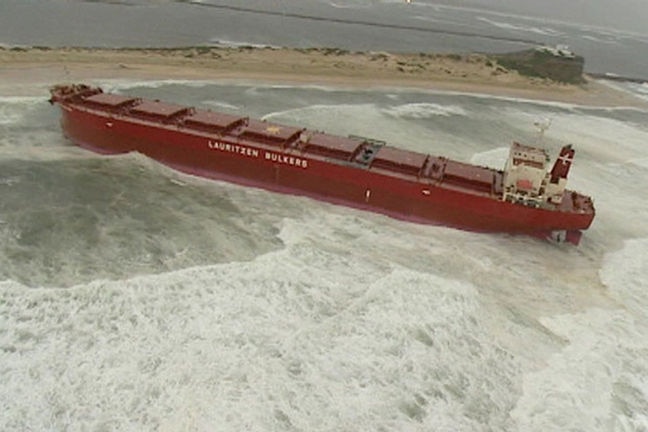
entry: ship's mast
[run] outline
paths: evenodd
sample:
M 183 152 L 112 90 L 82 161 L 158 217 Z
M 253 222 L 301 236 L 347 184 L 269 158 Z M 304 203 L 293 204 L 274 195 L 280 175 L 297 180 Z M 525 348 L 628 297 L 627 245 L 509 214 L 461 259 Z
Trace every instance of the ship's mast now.
M 550 127 L 552 123 L 553 119 L 551 118 L 546 118 L 544 119 L 535 121 L 534 124 L 538 130 L 538 135 L 536 145 L 538 147 L 542 147 L 545 133 Z

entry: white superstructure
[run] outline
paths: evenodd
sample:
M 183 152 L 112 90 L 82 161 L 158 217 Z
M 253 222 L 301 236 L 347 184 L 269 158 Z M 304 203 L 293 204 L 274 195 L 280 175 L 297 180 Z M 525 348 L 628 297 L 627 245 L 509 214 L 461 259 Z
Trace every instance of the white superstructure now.
M 570 146 L 563 147 L 559 156 L 551 171 L 547 171 L 547 167 L 550 160 L 546 151 L 542 149 L 523 145 L 516 142 L 512 145 L 503 173 L 503 201 L 516 202 L 531 206 L 538 207 L 548 204 L 559 205 L 562 201 L 567 180 L 567 174 L 573 158 L 573 151 Z

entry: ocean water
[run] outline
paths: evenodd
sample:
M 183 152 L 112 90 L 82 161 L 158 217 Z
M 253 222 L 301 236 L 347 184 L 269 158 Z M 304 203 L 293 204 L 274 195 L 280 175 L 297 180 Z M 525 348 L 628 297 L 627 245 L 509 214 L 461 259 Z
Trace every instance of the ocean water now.
M 569 186 L 594 197 L 598 216 L 578 247 L 507 235 L 491 235 L 406 223 L 371 213 L 180 174 L 138 155 L 104 157 L 76 148 L 61 136 L 57 113 L 38 84 L 28 96 L 0 98 L 0 431 L 123 431 L 291 431 L 395 430 L 399 431 L 648 431 L 648 237 L 646 187 L 648 180 L 648 112 L 629 108 L 593 108 L 485 96 L 392 89 L 362 91 L 312 86 L 278 86 L 255 83 L 158 81 L 154 82 L 101 81 L 108 90 L 223 110 L 337 133 L 371 136 L 398 146 L 492 166 L 503 166 L 511 140 L 536 143 L 535 120 L 552 122 L 541 143 L 554 155 L 563 144 L 572 143 L 577 151 Z M 628 86 L 626 90 L 641 93 L 642 87 Z

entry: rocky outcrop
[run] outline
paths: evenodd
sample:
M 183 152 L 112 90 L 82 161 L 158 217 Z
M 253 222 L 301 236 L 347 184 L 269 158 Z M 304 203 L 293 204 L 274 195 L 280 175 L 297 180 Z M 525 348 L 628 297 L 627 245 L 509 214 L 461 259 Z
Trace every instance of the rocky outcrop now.
M 579 84 L 585 81 L 583 76 L 584 66 L 584 57 L 575 55 L 568 51 L 563 51 L 547 47 L 491 56 L 500 65 L 508 69 L 515 70 L 522 75 L 543 78 L 558 82 L 574 84 Z

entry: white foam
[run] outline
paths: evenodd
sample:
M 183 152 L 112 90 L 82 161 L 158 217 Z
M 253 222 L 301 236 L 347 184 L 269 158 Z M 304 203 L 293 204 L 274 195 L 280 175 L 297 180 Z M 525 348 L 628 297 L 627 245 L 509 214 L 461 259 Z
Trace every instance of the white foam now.
M 201 104 L 215 107 L 221 109 L 225 109 L 233 111 L 237 111 L 241 109 L 241 107 L 236 105 L 231 104 L 226 102 L 210 100 L 205 100 L 207 101 L 202 101 Z
M 0 103 L 15 104 L 32 104 L 30 105 L 40 104 L 46 102 L 47 98 L 32 96 L 0 96 Z
M 321 224 L 331 230 L 321 218 L 314 226 L 287 219 L 280 230 L 287 248 L 257 258 L 254 262 L 197 267 L 156 276 L 142 276 L 123 281 L 97 281 L 66 290 L 30 289 L 3 284 L 5 302 L 0 304 L 5 372 L 1 372 L 6 398 L 0 395 L 5 412 L 0 421 L 3 430 L 21 420 L 33 429 L 70 426 L 88 430 L 108 424 L 115 428 L 178 430 L 214 422 L 226 430 L 284 428 L 290 425 L 306 430 L 340 430 L 354 425 L 363 430 L 374 430 L 389 424 L 401 431 L 420 421 L 429 430 L 445 425 L 462 429 L 484 424 L 502 424 L 504 414 L 490 408 L 512 403 L 510 388 L 496 384 L 503 372 L 517 367 L 505 353 L 487 339 L 474 288 L 470 284 L 391 265 L 380 250 L 368 255 L 336 253 L 327 248 L 347 247 L 312 230 Z M 462 413 L 462 405 L 473 398 L 480 401 L 475 412 Z M 499 364 L 499 371 L 484 376 L 489 364 Z M 313 245 L 313 237 L 326 242 L 323 248 Z
M 602 282 L 608 287 L 611 293 L 622 306 L 635 315 L 636 319 L 644 325 L 648 325 L 646 314 L 648 307 L 648 239 L 633 239 L 626 241 L 623 248 L 619 251 L 606 255 L 600 273 Z
M 535 105 L 540 108 L 545 107 L 554 107 L 566 109 L 568 110 L 581 107 L 581 105 L 570 103 L 551 101 L 547 101 L 517 97 L 492 95 L 494 94 L 455 91 L 432 89 L 417 89 L 416 93 L 423 94 L 453 96 L 462 96 L 471 99 L 475 99 L 500 101 L 504 101 L 518 103 L 525 103 L 531 105 Z M 391 88 L 391 91 L 403 93 L 408 93 L 412 90 L 407 88 Z
M 503 248 L 500 239 L 452 230 L 401 223 L 383 217 L 313 202 L 301 217 L 284 219 L 278 227 L 285 248 L 244 262 L 202 266 L 156 275 L 146 275 L 119 281 L 98 280 L 66 289 L 30 289 L 10 281 L 2 282 L 0 341 L 4 368 L 0 374 L 5 389 L 0 398 L 6 410 L 0 421 L 2 429 L 21 422 L 32 429 L 96 428 L 180 430 L 218 424 L 223 430 L 268 429 L 339 430 L 343 429 L 506 430 L 510 425 L 509 411 L 518 400 L 518 377 L 530 364 L 518 351 L 524 335 L 531 356 L 547 349 L 542 333 L 528 326 L 523 312 L 510 321 L 506 313 L 539 287 L 520 286 L 546 271 L 544 259 L 521 266 L 527 259 Z M 510 289 L 518 294 L 502 308 L 485 297 L 485 290 Z M 532 425 L 537 417 L 520 402 L 521 424 Z M 589 408 L 576 405 L 576 419 L 589 415 Z M 518 247 L 539 251 L 544 248 L 525 242 Z M 557 289 L 563 295 L 563 286 L 542 289 L 545 297 Z M 464 279 L 475 271 L 479 286 Z M 535 403 L 531 393 L 524 395 L 530 406 Z M 552 383 L 563 377 L 548 376 Z M 470 248 L 473 254 L 457 253 Z
M 258 89 L 297 88 L 306 88 L 334 92 L 340 89 L 333 86 L 316 85 L 312 84 L 298 85 L 277 84 L 272 82 L 264 83 L 255 80 L 232 78 L 222 78 L 220 79 L 206 80 L 188 79 L 162 79 L 139 80 L 125 79 L 113 79 L 91 80 L 87 83 L 100 86 L 107 92 L 125 92 L 131 89 L 141 87 L 155 89 L 173 85 L 196 88 L 200 88 L 212 85 L 223 85 L 240 87 L 244 91 L 250 94 L 254 94 Z
M 20 178 L 18 177 L 0 177 L 0 186 L 6 186 L 10 187 L 20 182 Z
M 244 47 L 265 48 L 280 48 L 279 46 L 267 44 L 248 42 L 250 41 L 238 41 L 223 39 L 212 38 L 209 43 L 216 46 L 236 48 Z
M 648 388 L 645 377 L 648 372 L 645 362 L 637 361 L 636 356 L 648 349 L 648 340 L 640 335 L 646 334 L 634 325 L 633 319 L 623 312 L 615 310 L 592 309 L 580 314 L 557 316 L 543 319 L 542 323 L 553 332 L 567 340 L 566 346 L 549 360 L 545 368 L 524 377 L 523 394 L 511 414 L 520 430 L 531 431 L 564 430 L 618 430 L 623 425 L 633 425 L 640 430 L 648 427 L 648 415 L 630 408 L 645 405 Z
M 348 3 L 344 4 L 339 2 L 331 1 L 327 2 L 331 7 L 339 9 L 366 9 L 371 7 L 371 5 L 369 4 L 361 4 L 358 2 Z
M 470 162 L 477 165 L 489 167 L 497 169 L 503 169 L 504 166 L 509 154 L 510 148 L 508 147 L 500 147 L 491 150 L 474 154 L 471 158 Z
M 629 163 L 631 163 L 647 169 L 648 169 L 648 157 L 645 157 L 641 158 L 637 158 L 629 161 Z
M 415 19 L 426 22 L 437 23 L 441 22 L 448 23 L 445 20 L 429 16 L 419 15 L 418 15 L 411 17 Z
M 545 36 L 559 36 L 563 34 L 563 33 L 551 28 L 544 27 L 522 26 L 510 23 L 497 21 L 484 17 L 477 17 L 477 21 L 482 21 L 501 29 L 519 31 L 528 32 L 538 34 Z
M 382 428 L 440 430 L 504 429 L 509 421 L 508 410 L 517 400 L 516 378 L 526 361 L 508 348 L 516 333 L 535 333 L 513 322 L 499 323 L 503 316 L 465 276 L 471 272 L 495 273 L 502 282 L 511 278 L 510 267 L 500 266 L 496 237 L 473 242 L 474 234 L 398 222 L 379 216 L 313 202 L 301 217 L 282 220 L 278 234 L 286 247 L 249 261 L 203 266 L 155 275 L 138 276 L 121 281 L 100 280 L 63 290 L 3 286 L 5 303 L 0 302 L 0 344 L 6 351 L 0 378 L 12 399 L 0 399 L 7 410 L 0 427 L 21 420 L 34 429 L 73 424 L 80 429 L 94 429 L 104 422 L 114 428 L 176 430 L 216 422 L 225 430 L 287 428 L 291 425 L 303 430 L 378 429 Z M 456 254 L 470 244 L 474 248 L 490 247 L 494 253 Z M 533 337 L 532 353 L 545 342 Z M 462 278 L 444 276 L 448 271 Z
M 180 85 L 190 87 L 199 88 L 214 83 L 214 81 L 208 80 L 198 80 L 168 79 L 137 80 L 127 79 L 109 79 L 94 82 L 90 82 L 94 85 L 100 85 L 107 92 L 113 92 L 126 91 L 135 88 L 142 87 L 155 89 L 171 85 Z
M 607 44 L 614 45 L 618 45 L 620 41 L 616 40 L 612 40 L 605 38 L 596 37 L 591 35 L 583 35 L 582 38 L 588 40 L 594 41 L 594 42 Z
M 442 116 L 446 117 L 453 116 L 466 116 L 467 114 L 464 108 L 458 105 L 445 105 L 434 103 L 410 103 L 408 104 L 394 106 L 381 110 L 386 114 L 395 117 L 404 118 L 423 119 L 438 116 Z
M 565 347 L 551 358 L 543 369 L 524 376 L 524 393 L 512 414 L 521 431 L 567 430 L 607 430 L 645 430 L 648 426 L 648 366 L 645 361 L 645 356 L 648 351 L 648 319 L 645 312 L 648 305 L 648 238 L 628 240 L 622 250 L 607 255 L 601 269 L 601 279 L 618 303 L 609 309 L 593 308 L 581 313 L 542 318 L 542 324 L 567 341 Z
M 7 110 L 2 109 L 1 105 L 0 107 L 0 125 L 7 125 L 17 123 L 21 118 L 21 117 L 18 113 L 14 112 L 7 112 Z
M 269 113 L 262 117 L 263 120 L 271 120 L 282 121 L 283 119 L 294 124 L 299 124 L 306 127 L 310 126 L 314 128 L 324 130 L 330 133 L 344 133 L 342 132 L 362 134 L 371 130 L 371 125 L 379 113 L 375 104 L 316 104 L 310 106 Z M 356 127 L 349 127 L 351 123 Z
M 599 79 L 597 82 L 619 91 L 631 94 L 641 99 L 648 100 L 648 87 L 645 82 L 641 84 L 633 83 L 621 83 L 613 81 L 603 79 Z M 646 112 L 646 109 L 634 108 L 633 110 L 640 112 Z M 625 108 L 628 109 L 633 109 L 631 108 Z
M 648 100 L 648 84 L 646 83 L 639 84 L 629 83 L 627 87 L 631 93 L 645 100 Z
M 39 105 L 44 103 L 46 99 L 39 97 L 13 96 L 0 96 L 0 125 L 8 125 L 20 122 L 29 111 Z

